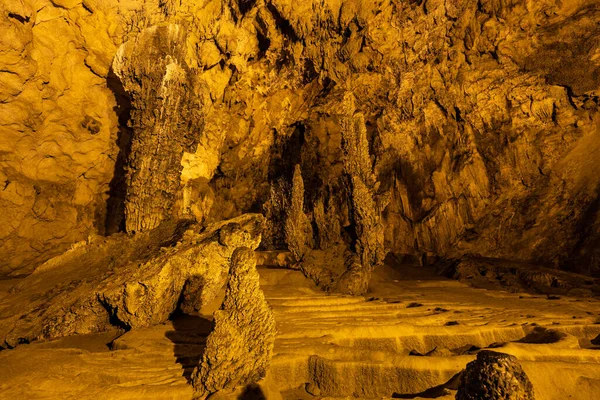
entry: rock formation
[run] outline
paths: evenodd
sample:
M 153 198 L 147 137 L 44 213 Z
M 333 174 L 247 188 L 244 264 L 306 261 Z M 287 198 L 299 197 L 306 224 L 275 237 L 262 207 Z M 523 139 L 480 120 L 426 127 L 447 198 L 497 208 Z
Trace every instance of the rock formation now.
M 201 103 L 201 97 L 196 94 L 194 84 L 195 77 L 185 62 L 186 31 L 184 27 L 177 25 L 149 27 L 120 47 L 115 57 L 112 68 L 120 80 L 131 101 L 131 118 L 129 123 L 133 130 L 129 157 L 127 183 L 127 195 L 125 203 L 126 225 L 127 232 L 138 232 L 154 228 L 162 221 L 171 217 L 175 200 L 179 191 L 182 166 L 181 161 L 184 151 L 190 152 L 195 151 L 204 118 Z
M 533 387 L 527 376 L 517 361 L 516 357 L 506 354 L 485 350 L 478 353 L 475 361 L 469 363 L 466 369 L 462 374 L 456 396 L 456 400 L 477 400 L 481 399 L 500 400 L 535 400 Z
M 364 117 L 361 113 L 356 113 L 355 97 L 348 91 L 334 108 L 338 112 L 341 132 L 341 144 L 343 168 L 339 170 L 339 175 L 329 175 L 328 190 L 308 196 L 313 198 L 311 218 L 306 215 L 304 209 L 305 190 L 300 165 L 295 166 L 287 216 L 285 227 L 285 240 L 289 249 L 299 263 L 304 273 L 324 289 L 357 295 L 366 293 L 373 269 L 382 264 L 385 257 L 384 240 L 384 228 L 382 222 L 382 212 L 387 204 L 383 204 L 387 198 L 378 193 L 379 183 L 374 175 Z M 325 211 L 325 202 L 329 203 L 326 215 Z M 340 220 L 345 221 L 343 232 Z
M 112 22 L 110 14 L 99 11 L 92 14 L 84 9 L 79 2 L 41 2 L 10 0 L 0 3 L 0 77 L 0 178 L 3 183 L 0 198 L 0 275 L 29 273 L 39 264 L 66 251 L 74 243 L 83 240 L 90 234 L 103 233 L 109 184 L 113 177 L 114 163 L 118 150 L 115 144 L 118 122 L 114 111 L 115 97 L 107 87 L 106 77 L 116 49 L 115 43 L 122 34 L 122 28 Z
M 600 9 L 592 0 L 538 2 L 449 0 L 363 2 L 358 0 L 293 2 L 287 0 L 229 1 L 87 1 L 3 1 L 2 40 L 0 123 L 2 145 L 0 205 L 5 210 L 0 232 L 1 274 L 30 273 L 36 266 L 91 234 L 112 233 L 120 224 L 110 220 L 122 201 L 129 203 L 129 232 L 150 228 L 171 215 L 189 211 L 208 223 L 260 210 L 282 183 L 291 187 L 295 165 L 300 165 L 305 186 L 304 213 L 315 220 L 322 206 L 328 220 L 340 226 L 344 243 L 359 244 L 362 250 L 350 249 L 362 264 L 377 263 L 382 231 L 386 250 L 401 254 L 459 257 L 468 254 L 542 263 L 587 274 L 597 274 L 598 178 L 596 174 L 599 124 L 597 44 Z M 367 137 L 371 178 L 341 186 L 338 178 L 344 175 L 347 127 L 355 125 Z M 352 198 L 350 191 L 363 192 L 371 216 L 362 222 L 352 220 L 353 211 L 332 197 Z M 282 249 L 283 224 L 274 222 L 264 245 Z M 347 95 L 355 99 L 352 112 L 339 107 Z M 328 235 L 313 231 L 313 242 Z M 375 235 L 357 240 L 361 230 Z
M 81 243 L 68 252 L 46 263 L 12 289 L 11 294 L 3 299 L 0 314 L 0 335 L 3 347 L 13 347 L 20 343 L 41 339 L 50 339 L 75 334 L 99 332 L 115 326 L 126 330 L 165 322 L 180 305 L 184 308 L 193 309 L 189 302 L 194 301 L 197 308 L 211 301 L 225 282 L 229 271 L 229 259 L 234 250 L 241 246 L 255 248 L 260 244 L 263 219 L 261 215 L 244 215 L 238 218 L 212 225 L 199 234 L 188 222 L 178 223 L 167 222 L 145 233 L 129 237 L 122 234 L 106 239 L 98 238 L 88 243 Z M 189 281 L 194 288 L 194 296 L 182 297 L 186 290 L 191 291 Z
M 232 254 L 230 275 L 224 300 L 220 309 L 214 313 L 214 328 L 207 340 L 207 346 L 200 364 L 194 373 L 192 379 L 198 397 L 203 398 L 208 394 L 222 390 L 245 386 L 256 382 L 265 376 L 271 360 L 276 330 L 272 311 L 259 285 L 259 276 L 256 270 L 256 260 L 252 249 L 241 247 Z
M 500 290 L 505 290 L 511 292 L 528 292 L 552 295 L 564 295 L 588 297 L 600 295 L 600 279 L 539 266 L 534 264 L 466 256 L 460 259 L 439 262 L 436 269 L 440 275 L 455 279 L 475 287 Z
M 364 117 L 361 113 L 355 114 L 354 98 L 344 98 L 346 116 L 342 116 L 342 146 L 344 154 L 344 172 L 350 188 L 349 193 L 351 201 L 351 226 L 355 231 L 352 236 L 356 238 L 351 247 L 355 250 L 357 258 L 342 276 L 338 285 L 341 290 L 356 294 L 361 294 L 366 292 L 374 268 L 381 265 L 385 257 L 384 240 L 384 228 L 381 221 L 381 213 L 387 204 L 376 203 L 377 189 L 380 183 L 376 180 L 369 151 L 369 145 Z
M 558 295 L 597 296 L 600 290 L 600 3 L 596 0 L 197 0 L 1 0 L 0 15 L 0 290 L 14 277 L 21 281 L 9 292 L 0 293 L 0 346 L 4 349 L 35 340 L 113 329 L 156 328 L 175 311 L 197 315 L 224 285 L 235 252 L 227 296 L 193 382 L 199 396 L 240 385 L 254 384 L 266 371 L 273 343 L 274 321 L 259 288 L 251 248 L 271 251 L 274 266 L 290 263 L 330 294 L 314 294 L 312 284 L 287 297 L 271 288 L 282 315 L 295 314 L 284 349 L 295 349 L 293 329 L 302 329 L 302 338 L 316 344 L 288 362 L 304 361 L 318 389 L 327 394 L 412 395 L 444 383 L 465 365 L 466 357 L 441 366 L 433 376 L 427 364 L 440 355 L 519 339 L 527 326 L 556 325 L 570 333 L 555 346 L 566 360 L 592 360 L 598 315 L 592 299 L 559 320 L 534 315 L 545 300 L 561 301 Z M 483 351 L 464 374 L 459 397 L 534 396 L 526 376 L 511 357 Z M 407 264 L 398 272 L 384 262 L 389 252 L 404 260 L 440 261 L 438 272 L 478 287 L 545 293 L 548 297 L 486 296 L 455 282 L 440 284 L 454 304 L 471 304 L 450 314 L 446 298 L 426 301 L 403 278 L 415 272 Z M 590 376 L 571 378 L 579 369 L 566 373 L 571 383 L 598 387 L 597 371 L 589 362 Z M 506 351 L 518 351 L 547 337 L 536 334 L 506 345 Z M 483 313 L 482 301 L 489 314 L 484 326 L 460 312 Z M 361 348 L 369 359 L 365 370 L 362 358 L 347 355 L 346 348 Z M 299 271 L 288 271 L 290 288 L 303 279 Z M 425 347 L 441 341 L 457 344 L 446 349 Z M 308 375 L 298 375 L 291 390 L 308 382 Z M 387 315 L 388 323 L 377 325 L 378 312 Z M 360 369 L 359 379 L 340 381 Z M 398 315 L 420 320 L 405 325 Z M 345 296 L 370 292 L 369 299 Z M 508 311 L 491 303 L 506 302 Z
M 292 183 L 292 188 L 290 196 L 290 205 L 285 222 L 284 230 L 285 236 L 285 241 L 289 250 L 295 258 L 297 262 L 301 262 L 310 247 L 313 235 L 312 228 L 310 221 L 304 212 L 304 185 L 300 165 L 295 165 Z

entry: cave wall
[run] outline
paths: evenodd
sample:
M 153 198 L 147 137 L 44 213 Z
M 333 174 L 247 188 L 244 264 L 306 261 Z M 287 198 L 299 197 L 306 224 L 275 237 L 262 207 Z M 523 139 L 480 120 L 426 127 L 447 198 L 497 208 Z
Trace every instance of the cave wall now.
M 101 13 L 92 13 L 80 5 L 76 7 L 68 1 L 7 1 L 0 3 L 0 137 L 0 179 L 2 186 L 0 197 L 0 272 L 28 272 L 38 263 L 65 250 L 70 244 L 83 239 L 91 232 L 101 231 L 108 184 L 113 174 L 117 125 L 114 97 L 105 82 L 112 54 L 116 49 L 115 38 L 121 35 L 119 25 Z
M 0 194 L 0 273 L 24 273 L 91 234 L 109 234 L 122 225 L 125 177 L 134 163 L 126 164 L 131 127 L 128 95 L 110 67 L 119 48 L 149 27 L 177 24 L 187 30 L 181 62 L 193 77 L 189 90 L 192 100 L 202 105 L 203 126 L 194 140 L 198 150 L 183 152 L 181 182 L 175 193 L 175 211 L 208 222 L 250 211 L 262 211 L 274 185 L 290 184 L 295 164 L 300 164 L 305 182 L 305 209 L 310 215 L 319 197 L 333 190 L 331 184 L 343 169 L 340 124 L 335 108 L 348 92 L 356 99 L 356 111 L 364 116 L 373 166 L 381 195 L 390 196 L 383 214 L 387 248 L 401 254 L 455 256 L 467 253 L 548 263 L 592 274 L 599 274 L 597 245 L 600 131 L 599 95 L 600 79 L 600 5 L 592 0 L 522 2 L 515 0 L 384 0 L 375 2 L 352 0 L 200 0 L 84 0 L 9 0 L 0 5 L 2 31 L 0 79 L 0 171 L 4 189 Z

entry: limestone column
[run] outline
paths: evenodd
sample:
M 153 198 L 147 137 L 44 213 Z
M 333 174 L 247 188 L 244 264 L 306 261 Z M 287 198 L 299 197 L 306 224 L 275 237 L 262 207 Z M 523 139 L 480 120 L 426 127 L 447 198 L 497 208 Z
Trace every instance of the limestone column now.
M 115 57 L 112 68 L 130 97 L 132 106 L 130 124 L 133 130 L 127 177 L 127 192 L 125 202 L 126 232 L 139 232 L 154 228 L 162 221 L 171 217 L 177 194 L 180 189 L 181 159 L 184 151 L 195 151 L 196 141 L 203 126 L 203 115 L 199 97 L 194 94 L 193 76 L 185 62 L 186 34 L 184 27 L 172 24 L 147 28 L 134 38 L 123 44 Z

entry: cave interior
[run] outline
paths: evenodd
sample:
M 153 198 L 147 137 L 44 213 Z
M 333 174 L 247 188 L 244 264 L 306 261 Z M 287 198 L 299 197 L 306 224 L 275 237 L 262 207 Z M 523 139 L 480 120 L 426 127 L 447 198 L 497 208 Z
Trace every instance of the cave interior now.
M 600 396 L 600 3 L 595 0 L 2 0 L 0 7 L 0 306 L 0 399 L 237 399 L 298 400 L 325 399 L 592 400 Z

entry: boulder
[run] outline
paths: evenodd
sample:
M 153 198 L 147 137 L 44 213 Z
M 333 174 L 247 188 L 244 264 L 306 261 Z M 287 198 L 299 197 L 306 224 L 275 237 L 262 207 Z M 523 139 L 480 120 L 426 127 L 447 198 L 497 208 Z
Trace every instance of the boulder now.
M 456 400 L 479 400 L 483 399 L 492 400 L 531 400 L 535 399 L 533 387 L 527 376 L 514 356 L 507 354 L 484 350 L 478 353 L 476 360 L 468 364 L 466 369 L 462 374 L 456 396 Z

